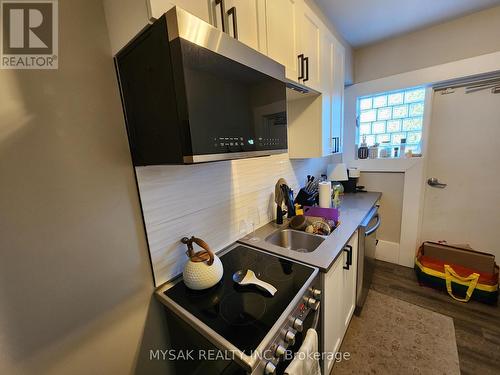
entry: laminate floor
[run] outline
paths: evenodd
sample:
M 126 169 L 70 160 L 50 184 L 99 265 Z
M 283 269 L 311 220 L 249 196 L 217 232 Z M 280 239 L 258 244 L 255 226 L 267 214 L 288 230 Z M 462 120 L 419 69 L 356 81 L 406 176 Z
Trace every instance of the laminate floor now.
M 371 288 L 376 291 L 451 317 L 454 322 L 461 374 L 470 375 L 496 375 L 500 375 L 500 307 L 487 305 L 473 301 L 463 303 L 453 300 L 446 292 L 442 292 L 419 285 L 413 269 L 377 260 Z

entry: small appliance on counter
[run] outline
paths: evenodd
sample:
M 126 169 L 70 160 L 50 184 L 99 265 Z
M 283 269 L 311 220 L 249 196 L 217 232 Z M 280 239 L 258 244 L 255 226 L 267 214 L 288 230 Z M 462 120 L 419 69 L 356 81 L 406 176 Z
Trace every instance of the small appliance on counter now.
M 208 349 L 226 351 L 226 357 L 212 361 L 197 357 L 192 361 L 175 361 L 174 366 L 193 366 L 199 374 L 222 373 L 229 375 L 242 374 L 266 374 L 283 373 L 305 340 L 306 333 L 310 327 L 321 333 L 319 314 L 321 292 L 320 287 L 319 272 L 317 268 L 261 251 L 249 246 L 236 243 L 219 252 L 224 271 L 221 281 L 211 288 L 199 291 L 195 291 L 188 287 L 185 280 L 180 277 L 157 288 L 155 295 L 167 309 L 167 319 L 173 319 L 176 324 L 169 324 L 169 328 L 178 340 L 172 340 L 172 345 L 191 349 L 198 348 L 202 345 Z M 175 373 L 195 373 L 193 368 L 184 368 Z M 246 277 L 253 279 L 251 285 L 239 285 Z M 265 283 L 256 288 L 254 276 Z M 246 269 L 246 275 L 238 273 Z
M 348 180 L 343 182 L 344 190 L 347 193 L 366 192 L 365 187 L 363 186 L 358 186 L 358 181 L 360 176 L 360 172 L 358 168 L 348 168 Z
M 192 236 L 191 238 L 186 237 L 182 238 L 181 242 L 187 245 L 188 249 L 186 253 L 189 258 L 185 265 L 183 272 L 183 276 L 184 282 L 188 288 L 195 290 L 201 290 L 210 288 L 217 284 L 221 279 L 223 275 L 223 267 L 219 258 L 211 250 L 208 244 L 201 239 Z M 204 249 L 202 251 L 194 252 L 193 242 Z
M 142 31 L 115 56 L 115 60 L 132 159 L 135 166 L 166 164 L 187 164 L 244 158 L 282 153 L 287 152 L 287 120 L 285 67 L 204 21 L 175 6 Z

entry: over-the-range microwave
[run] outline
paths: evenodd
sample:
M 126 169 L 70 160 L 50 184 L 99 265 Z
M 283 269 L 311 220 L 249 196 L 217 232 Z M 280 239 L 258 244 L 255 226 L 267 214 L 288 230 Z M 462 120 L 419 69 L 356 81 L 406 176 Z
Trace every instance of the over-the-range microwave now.
M 146 28 L 115 55 L 115 60 L 133 163 L 137 166 L 163 164 L 186 164 L 269 155 L 287 151 L 286 83 L 284 66 L 271 59 L 178 7 L 174 7 Z

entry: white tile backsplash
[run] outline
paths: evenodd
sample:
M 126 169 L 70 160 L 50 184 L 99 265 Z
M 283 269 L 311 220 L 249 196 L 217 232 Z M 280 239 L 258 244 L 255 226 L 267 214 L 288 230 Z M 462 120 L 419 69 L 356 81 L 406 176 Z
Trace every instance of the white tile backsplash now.
M 137 167 L 136 171 L 156 286 L 160 285 L 181 273 L 187 258 L 185 254 L 186 248 L 180 241 L 181 237 L 194 235 L 203 239 L 216 251 L 220 250 L 252 230 L 252 222 L 257 228 L 274 219 L 275 212 L 274 197 L 274 188 L 276 181 L 283 176 L 295 192 L 304 184 L 307 174 L 313 174 L 318 177 L 326 171 L 327 164 L 333 161 L 332 157 L 314 159 L 288 160 L 288 153 L 273 156 L 193 165 L 177 165 Z

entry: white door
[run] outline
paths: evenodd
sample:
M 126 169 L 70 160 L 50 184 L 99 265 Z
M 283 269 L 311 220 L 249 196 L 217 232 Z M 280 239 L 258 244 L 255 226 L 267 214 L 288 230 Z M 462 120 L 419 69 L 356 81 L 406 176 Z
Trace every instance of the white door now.
M 266 0 L 266 25 L 267 47 L 267 55 L 285 66 L 286 70 L 286 77 L 297 82 L 298 77 L 297 62 L 298 59 L 296 49 L 296 30 L 297 0 Z
M 432 108 L 432 115 L 427 153 L 427 178 L 435 178 L 448 185 L 444 188 L 432 187 L 426 184 L 424 209 L 421 240 L 445 240 L 449 243 L 461 244 L 468 243 L 475 249 L 493 253 L 500 259 L 500 249 L 498 238 L 500 224 L 500 94 L 493 94 L 490 89 L 466 94 L 464 88 L 457 88 L 454 93 L 442 95 L 439 91 L 434 93 Z

